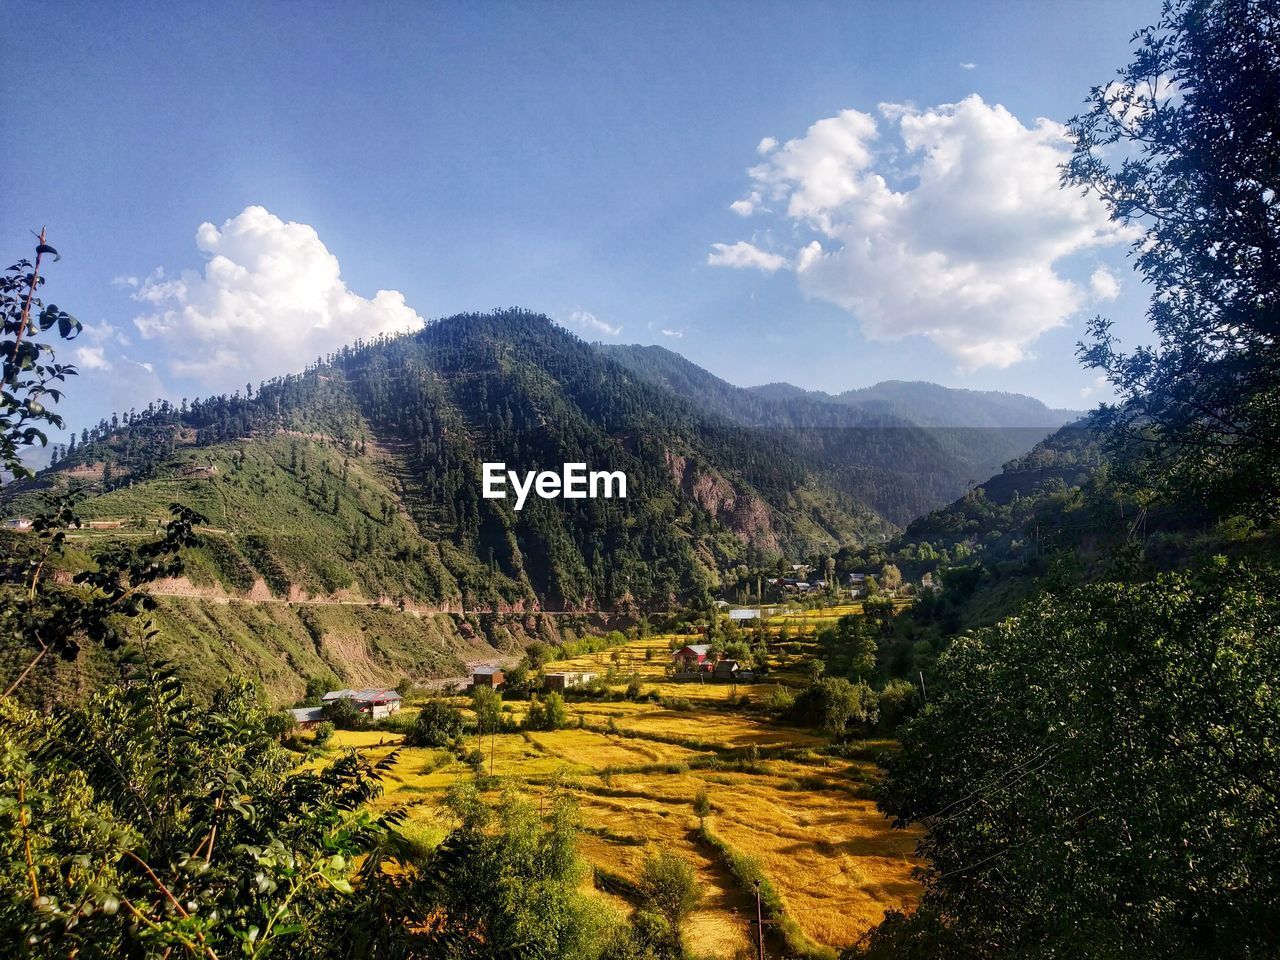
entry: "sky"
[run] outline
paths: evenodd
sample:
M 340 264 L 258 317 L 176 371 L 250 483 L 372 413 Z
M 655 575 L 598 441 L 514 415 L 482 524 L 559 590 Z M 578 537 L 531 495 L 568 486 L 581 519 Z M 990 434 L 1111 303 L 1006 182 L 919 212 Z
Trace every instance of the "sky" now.
M 835 392 L 894 378 L 1031 394 L 1056 407 L 1086 408 L 1109 394 L 1073 357 L 1087 318 L 1102 312 L 1128 343 L 1143 339 L 1146 293 L 1127 253 L 1133 237 L 1111 224 L 1097 201 L 1057 187 L 1057 167 L 1069 149 L 1063 125 L 1128 58 L 1133 31 L 1157 18 L 1158 0 L 1059 3 L 230 3 L 190 5 L 100 2 L 42 4 L 10 54 L 9 138 L 0 165 L 6 200 L 0 239 L 9 263 L 28 253 L 42 224 L 63 260 L 48 267 L 45 297 L 80 318 L 86 332 L 58 354 L 81 368 L 60 409 L 76 431 L 112 411 L 228 390 L 293 370 L 343 342 L 461 312 L 515 306 L 541 311 L 588 340 L 663 344 L 737 385 L 782 381 Z

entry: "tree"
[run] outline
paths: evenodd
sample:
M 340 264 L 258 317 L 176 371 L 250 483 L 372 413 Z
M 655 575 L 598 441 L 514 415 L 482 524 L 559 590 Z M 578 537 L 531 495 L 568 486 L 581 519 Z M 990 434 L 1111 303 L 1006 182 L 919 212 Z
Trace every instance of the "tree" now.
M 637 886 L 645 907 L 664 922 L 671 947 L 671 956 L 680 958 L 684 954 L 683 931 L 684 923 L 701 902 L 702 894 L 695 872 L 687 860 L 675 853 L 664 851 L 645 860 Z
M 360 711 L 354 700 L 348 697 L 342 697 L 325 702 L 322 708 L 323 716 L 338 729 L 345 730 L 356 730 L 361 729 L 367 725 L 366 715 Z
M 956 941 L 954 956 L 1107 958 L 1126 955 L 1200 958 L 1268 956 L 1280 936 L 1280 707 L 1280 602 L 1275 599 L 1273 570 L 1254 571 L 1222 561 L 1196 573 L 1164 575 L 1149 583 L 1088 585 L 1040 598 L 1015 618 L 956 640 L 939 661 L 927 708 L 901 730 L 902 752 L 892 757 L 877 799 L 898 824 L 919 823 L 928 831 L 920 849 L 928 861 L 920 921 L 928 936 Z
M 880 577 L 879 582 L 880 587 L 889 592 L 893 592 L 902 586 L 903 578 L 900 569 L 894 564 L 888 563 L 883 566 Z
M 866 680 L 871 678 L 875 671 L 878 646 L 872 631 L 868 629 L 865 616 L 845 615 L 840 618 L 834 626 L 822 630 L 817 637 L 828 671 L 833 674 L 846 676 L 851 680 Z
M 796 698 L 792 711 L 793 715 L 800 723 L 826 732 L 836 737 L 842 736 L 851 725 L 873 725 L 878 718 L 878 698 L 865 682 L 852 683 L 843 677 L 826 677 L 812 684 Z
M 0 275 L 0 370 L 4 389 L 0 393 L 0 484 L 10 477 L 18 478 L 32 476 L 20 459 L 22 448 L 47 444 L 46 427 L 62 429 L 65 421 L 49 408 L 50 402 L 57 403 L 62 395 L 58 385 L 77 372 L 73 365 L 56 363 L 53 346 L 41 336 L 54 329 L 62 340 L 73 340 L 81 331 L 81 323 L 52 303 L 47 305 L 36 295 L 46 279 L 39 274 L 47 255 L 60 259 L 56 250 L 46 243 L 43 230 L 37 246 L 35 263 L 22 259 Z
M 1118 223 L 1136 230 L 1134 263 L 1153 291 L 1148 314 L 1157 343 L 1123 352 L 1109 321 L 1098 317 L 1079 353 L 1085 364 L 1104 371 L 1122 402 L 1100 407 L 1101 422 L 1110 429 L 1113 451 L 1141 482 L 1178 494 L 1193 493 L 1214 510 L 1232 509 L 1274 518 L 1280 510 L 1280 131 L 1280 8 L 1266 0 L 1179 0 L 1167 4 L 1159 22 L 1136 33 L 1134 57 L 1112 82 L 1092 88 L 1089 111 L 1073 119 L 1074 152 L 1063 173 L 1063 182 L 1098 194 Z
M 471 708 L 476 718 L 477 730 L 479 734 L 496 733 L 501 724 L 502 696 L 494 689 L 484 686 L 478 686 L 473 689 L 471 700 Z
M 489 809 L 469 785 L 451 790 L 447 803 L 461 823 L 437 847 L 426 864 L 411 869 L 409 882 L 423 928 L 419 956 L 477 960 L 494 957 L 526 957 L 536 960 L 575 960 L 598 956 L 604 942 L 616 935 L 606 929 L 594 904 L 580 892 L 586 870 L 576 852 L 577 831 L 574 807 L 565 797 L 556 798 L 545 826 L 536 809 L 512 794 L 504 795 L 496 811 Z
M 561 729 L 567 725 L 568 719 L 567 710 L 562 695 L 554 691 L 549 693 L 540 701 L 536 699 L 532 701 L 526 717 L 526 727 L 532 730 L 549 731 Z
M 464 723 L 461 711 L 439 698 L 432 698 L 422 706 L 406 738 L 406 743 L 411 746 L 424 747 L 447 747 L 460 739 L 463 733 Z

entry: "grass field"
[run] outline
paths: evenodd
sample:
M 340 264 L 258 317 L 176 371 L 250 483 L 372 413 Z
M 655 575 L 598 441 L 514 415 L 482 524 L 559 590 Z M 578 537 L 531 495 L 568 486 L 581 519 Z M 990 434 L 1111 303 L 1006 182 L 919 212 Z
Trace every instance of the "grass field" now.
M 730 868 L 730 858 L 760 871 L 776 891 L 785 915 L 769 926 L 773 956 L 798 953 L 828 957 L 855 940 L 889 909 L 910 905 L 918 894 L 911 873 L 916 834 L 892 829 L 867 795 L 876 770 L 872 757 L 891 743 L 868 741 L 852 761 L 823 752 L 825 738 L 772 722 L 754 709 L 773 684 L 800 684 L 800 673 L 776 670 L 764 685 L 675 682 L 664 677 L 670 637 L 652 637 L 611 651 L 549 665 L 547 669 L 618 670 L 620 691 L 634 671 L 659 701 L 570 702 L 567 730 L 499 734 L 481 743 L 487 766 L 491 751 L 494 776 L 539 800 L 557 789 L 569 791 L 578 804 L 582 823 L 580 851 L 595 868 L 598 895 L 616 905 L 648 855 L 668 848 L 692 862 L 704 889 L 703 905 L 690 924 L 689 943 L 700 957 L 733 957 L 752 949 L 755 894 Z M 445 831 L 436 801 L 452 783 L 475 775 L 449 751 L 403 747 L 389 774 L 380 806 L 408 806 L 412 828 L 429 840 Z M 337 732 L 329 750 L 351 747 L 376 758 L 395 750 L 399 737 L 385 732 Z M 705 790 L 712 810 L 704 826 L 694 812 L 694 800 Z M 519 718 L 527 705 L 513 701 L 509 712 Z

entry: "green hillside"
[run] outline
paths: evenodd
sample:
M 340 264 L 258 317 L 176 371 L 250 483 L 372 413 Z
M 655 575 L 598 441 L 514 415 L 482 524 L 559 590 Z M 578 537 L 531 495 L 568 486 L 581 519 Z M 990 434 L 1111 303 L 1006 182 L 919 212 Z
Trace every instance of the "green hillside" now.
M 560 610 L 664 608 L 678 599 L 713 589 L 726 568 L 828 543 L 852 544 L 885 537 L 893 527 L 850 496 L 832 488 L 797 447 L 741 428 L 631 374 L 543 317 L 512 311 L 439 320 L 417 335 L 353 346 L 297 375 L 176 408 L 164 403 L 84 432 L 73 450 L 40 479 L 43 486 L 87 481 L 95 494 L 85 510 L 96 519 L 144 524 L 177 498 L 211 518 L 207 543 L 192 560 L 192 579 L 244 594 L 259 581 L 275 596 L 350 593 L 468 609 L 511 606 Z M 530 501 L 517 513 L 511 501 L 482 499 L 480 466 L 498 460 L 517 470 L 556 469 L 568 461 L 627 473 L 627 499 Z M 33 510 L 30 485 L 13 496 L 10 514 Z

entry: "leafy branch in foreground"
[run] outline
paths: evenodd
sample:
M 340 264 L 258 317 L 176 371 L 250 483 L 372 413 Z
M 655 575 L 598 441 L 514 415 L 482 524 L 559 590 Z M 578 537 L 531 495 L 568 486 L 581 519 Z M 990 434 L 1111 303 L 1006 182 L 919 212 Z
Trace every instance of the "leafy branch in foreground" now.
M 56 328 L 59 338 L 70 341 L 80 333 L 82 324 L 53 304 L 46 305 L 35 295 L 46 280 L 39 274 L 43 257 L 50 253 L 59 259 L 57 251 L 46 243 L 42 230 L 34 263 L 24 259 L 10 266 L 0 277 L 0 349 L 2 381 L 0 385 L 0 477 L 30 477 L 32 472 L 21 463 L 20 448 L 49 442 L 42 426 L 63 428 L 63 419 L 47 408 L 47 401 L 59 402 L 62 395 L 56 384 L 77 373 L 75 365 L 55 363 L 52 345 L 38 337 Z
M 331 956 L 329 943 L 315 941 L 316 932 L 352 923 L 330 917 L 356 907 L 351 883 L 357 861 L 378 849 L 400 817 L 395 812 L 376 817 L 365 806 L 380 793 L 381 768 L 350 754 L 317 771 L 292 772 L 297 760 L 265 731 L 266 710 L 250 682 L 238 681 L 218 693 L 207 709 L 193 701 L 170 668 L 137 660 L 124 685 L 107 688 L 82 709 L 41 716 L 0 698 L 0 938 L 34 957 L 192 956 L 203 957 Z
M 81 526 L 75 510 L 83 495 L 75 491 L 47 495 L 44 508 L 32 521 L 33 538 L 15 565 L 21 568 L 20 584 L 0 589 L 0 632 L 35 655 L 7 686 L 4 696 L 12 695 L 50 652 L 72 661 L 86 638 L 114 651 L 123 644 L 136 619 L 152 612 L 156 603 L 143 588 L 159 579 L 179 575 L 183 569 L 179 551 L 198 542 L 194 527 L 207 521 L 201 514 L 176 502 L 170 505 L 171 518 L 158 539 L 141 543 L 119 543 L 106 546 L 94 556 L 94 568 L 76 573 L 69 584 L 54 575 L 65 555 L 67 531 Z M 145 639 L 149 626 L 144 622 L 141 635 Z

